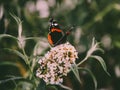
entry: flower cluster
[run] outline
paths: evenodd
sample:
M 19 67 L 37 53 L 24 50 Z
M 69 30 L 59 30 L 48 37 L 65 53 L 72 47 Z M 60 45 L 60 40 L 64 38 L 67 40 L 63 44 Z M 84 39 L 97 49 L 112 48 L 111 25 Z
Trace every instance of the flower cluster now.
M 48 84 L 58 84 L 63 82 L 63 76 L 67 76 L 67 74 L 70 70 L 71 65 L 73 64 L 78 57 L 78 55 L 77 57 L 78 53 L 74 47 L 69 43 L 68 42 L 63 44 L 62 44 L 55 47 L 51 48 L 51 50 L 46 53 L 45 56 L 40 59 L 38 63 L 40 64 L 40 65 L 37 71 L 36 76 L 42 79 Z

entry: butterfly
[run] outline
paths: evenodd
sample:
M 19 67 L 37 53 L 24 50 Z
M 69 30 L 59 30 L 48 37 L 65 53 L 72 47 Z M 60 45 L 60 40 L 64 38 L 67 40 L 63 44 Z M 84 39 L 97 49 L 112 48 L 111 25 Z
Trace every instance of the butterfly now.
M 54 47 L 61 44 L 65 43 L 67 41 L 67 37 L 71 32 L 73 28 L 72 26 L 65 34 L 63 31 L 63 29 L 62 31 L 59 25 L 56 20 L 55 21 L 52 17 L 49 22 L 50 22 L 49 28 L 49 32 L 47 38 L 48 36 L 48 41 L 50 45 Z

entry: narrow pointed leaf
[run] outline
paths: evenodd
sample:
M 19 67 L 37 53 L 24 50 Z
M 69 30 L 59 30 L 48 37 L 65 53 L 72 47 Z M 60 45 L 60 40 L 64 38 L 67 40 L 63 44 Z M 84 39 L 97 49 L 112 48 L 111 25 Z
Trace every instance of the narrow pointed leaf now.
M 5 62 L 1 62 L 0 65 L 0 66 L 9 65 L 13 66 L 17 66 L 16 63 L 11 62 L 7 61 L 3 61 Z
M 9 81 L 14 80 L 23 79 L 23 77 L 12 77 L 4 80 L 0 80 L 0 84 L 5 83 Z
M 42 80 L 41 80 L 38 85 L 36 89 L 37 90 L 46 90 L 46 83 Z
M 95 90 L 97 90 L 97 81 L 94 75 L 89 69 L 80 67 L 80 68 L 78 69 L 83 70 L 89 73 L 91 76 L 93 80 L 95 88 Z
M 2 38 L 8 37 L 16 40 L 17 41 L 19 40 L 15 37 L 11 35 L 7 34 L 1 34 L 0 36 L 0 40 Z
M 11 52 L 19 56 L 20 57 L 26 62 L 26 57 L 20 52 L 16 50 L 5 48 L 4 50 Z
M 90 57 L 95 59 L 99 61 L 105 72 L 110 76 L 110 74 L 108 73 L 106 65 L 102 57 L 94 55 L 90 56 Z
M 66 90 L 72 90 L 72 89 L 64 85 L 60 84 L 58 85 Z
M 77 64 L 76 66 L 75 64 L 71 66 L 71 70 L 72 70 L 75 76 L 80 83 L 82 83 L 82 81 L 81 81 L 78 69 Z

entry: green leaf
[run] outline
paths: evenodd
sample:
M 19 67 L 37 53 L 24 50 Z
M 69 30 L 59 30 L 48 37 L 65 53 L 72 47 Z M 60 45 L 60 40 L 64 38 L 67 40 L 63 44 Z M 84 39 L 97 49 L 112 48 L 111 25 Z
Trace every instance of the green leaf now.
M 0 80 L 0 84 L 5 83 L 12 80 L 13 81 L 14 80 L 23 79 L 23 77 L 19 77 L 13 76 L 15 77 L 11 76 L 13 77 L 3 80 Z
M 19 40 L 15 37 L 11 35 L 7 34 L 1 34 L 0 36 L 0 40 L 2 38 L 8 37 L 16 40 L 17 41 Z
M 46 83 L 42 80 L 41 80 L 38 85 L 36 89 L 37 90 L 46 90 Z
M 78 69 L 77 65 L 75 63 L 70 67 L 78 81 L 81 83 L 83 82 L 81 81 Z
M 10 13 L 10 15 L 14 18 L 18 25 L 22 23 L 22 22 L 19 17 L 18 17 L 14 14 Z
M 33 85 L 31 81 L 27 80 L 21 81 L 23 80 L 20 81 L 17 83 L 16 84 L 15 90 L 35 90 Z
M 5 62 L 1 62 L 0 65 L 0 66 L 9 65 L 13 66 L 17 66 L 16 63 L 11 62 L 7 61 L 3 61 Z
M 26 40 L 40 40 L 40 37 L 28 37 L 26 38 L 24 39 Z
M 110 76 L 111 76 L 107 70 L 107 67 L 102 57 L 94 55 L 91 55 L 90 57 L 95 59 L 99 61 L 105 72 Z
M 89 73 L 91 76 L 93 80 L 95 88 L 95 90 L 97 90 L 97 81 L 94 75 L 89 69 L 80 67 L 80 68 L 78 69 L 83 70 Z
M 46 86 L 47 90 L 51 89 L 49 90 L 58 90 L 58 88 L 54 85 L 48 85 Z
M 73 90 L 67 86 L 63 85 L 64 84 L 60 84 L 58 85 L 66 90 Z
M 19 56 L 20 57 L 26 62 L 26 57 L 20 52 L 16 50 L 5 48 L 4 50 L 11 52 Z
M 17 23 L 18 27 L 18 38 L 19 40 L 22 36 L 22 22 L 19 17 L 18 17 L 14 14 L 10 13 L 10 15 L 14 18 Z

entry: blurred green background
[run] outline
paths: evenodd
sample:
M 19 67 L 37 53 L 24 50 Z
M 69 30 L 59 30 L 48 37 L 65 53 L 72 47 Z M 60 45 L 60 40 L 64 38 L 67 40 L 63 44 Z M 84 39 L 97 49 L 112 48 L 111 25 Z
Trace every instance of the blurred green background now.
M 100 65 L 100 64 L 93 60 L 88 61 L 83 67 L 86 67 L 90 69 L 94 74 L 98 82 L 98 90 L 120 90 L 120 0 L 0 0 L 0 34 L 8 34 L 12 35 L 16 37 L 18 36 L 18 28 L 17 24 L 13 18 L 11 17 L 10 13 L 14 14 L 19 17 L 22 21 L 23 28 L 23 32 L 22 33 L 23 37 L 38 37 L 41 39 L 39 40 L 27 40 L 24 44 L 25 49 L 28 56 L 30 56 L 34 54 L 33 49 L 37 42 L 38 44 L 39 42 L 39 48 L 37 52 L 36 51 L 37 55 L 43 55 L 49 47 L 49 45 L 47 41 L 48 26 L 48 22 L 50 17 L 54 17 L 58 22 L 61 26 L 61 28 L 65 31 L 69 28 L 74 25 L 75 27 L 68 39 L 70 43 L 74 45 L 78 51 L 80 59 L 81 61 L 84 57 L 87 51 L 88 50 L 93 37 L 95 37 L 98 42 L 101 42 L 101 47 L 105 50 L 104 54 L 100 53 L 96 53 L 103 57 L 107 65 L 108 71 L 111 75 L 111 77 L 108 76 L 104 71 Z M 27 69 L 26 65 L 25 64 L 22 59 L 13 53 L 5 51 L 4 48 L 8 48 L 21 51 L 20 50 L 19 45 L 13 39 L 7 38 L 2 38 L 0 41 L 0 80 L 3 80 L 9 77 L 9 75 L 17 76 L 21 76 L 25 77 Z M 90 75 L 84 72 L 80 72 L 83 84 L 81 86 L 74 76 L 70 72 L 69 78 L 65 79 L 65 84 L 71 87 L 75 90 L 94 90 L 94 85 Z M 16 79 L 16 83 L 13 81 L 11 81 L 0 84 L 0 90 L 12 90 L 14 89 L 16 85 L 15 84 L 20 81 Z M 7 64 L 6 62 L 11 62 L 11 64 Z

